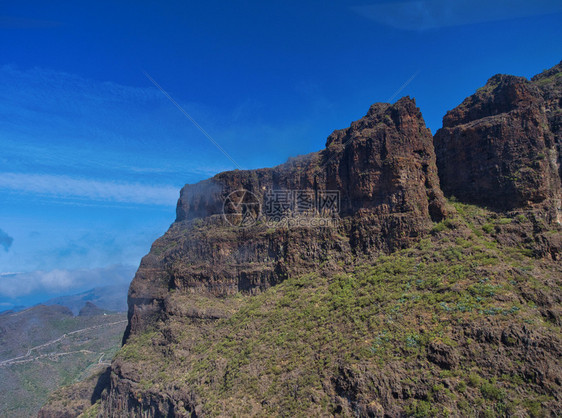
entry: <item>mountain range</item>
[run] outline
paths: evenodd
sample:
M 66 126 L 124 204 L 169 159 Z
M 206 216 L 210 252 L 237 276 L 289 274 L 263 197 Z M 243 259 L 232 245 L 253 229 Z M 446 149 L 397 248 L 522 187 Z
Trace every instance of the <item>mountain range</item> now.
M 78 315 L 81 309 L 89 302 L 104 310 L 116 312 L 127 312 L 127 296 L 128 284 L 118 284 L 120 285 L 105 286 L 97 287 L 78 294 L 65 296 L 56 297 L 43 302 L 44 305 L 59 305 L 67 307 L 71 310 L 74 315 Z

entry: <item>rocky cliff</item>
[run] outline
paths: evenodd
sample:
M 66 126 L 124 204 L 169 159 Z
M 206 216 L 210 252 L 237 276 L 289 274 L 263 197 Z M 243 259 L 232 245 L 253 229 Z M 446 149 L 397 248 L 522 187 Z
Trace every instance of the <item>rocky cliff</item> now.
M 479 89 L 456 108 L 448 112 L 443 120 L 443 127 L 435 134 L 435 145 L 442 188 L 446 195 L 452 195 L 461 200 L 501 210 L 511 210 L 543 203 L 548 222 L 558 222 L 562 221 L 560 170 L 561 153 L 560 112 L 561 69 L 559 65 L 529 81 L 524 78 L 504 75 L 497 75 L 489 79 L 486 85 Z
M 102 416 L 296 415 L 325 416 L 549 415 L 562 409 L 561 327 L 562 271 L 560 264 L 560 209 L 561 65 L 531 79 L 498 75 L 444 117 L 443 128 L 432 138 L 414 101 L 404 97 L 394 104 L 373 104 L 365 117 L 329 135 L 325 149 L 268 169 L 227 172 L 181 190 L 176 220 L 143 259 L 129 290 L 129 322 L 122 349 L 112 363 L 109 383 L 87 413 Z
M 413 100 L 404 97 L 393 105 L 379 103 L 372 106 L 366 116 L 352 124 L 349 128 L 336 131 L 329 136 L 325 150 L 297 158 L 271 169 L 226 172 L 194 185 L 187 185 L 181 190 L 176 221 L 164 237 L 155 242 L 150 254 L 143 259 L 129 291 L 130 321 L 127 335 L 144 330 L 154 317 L 165 315 L 166 309 L 163 303 L 172 288 L 185 292 L 209 292 L 215 296 L 230 295 L 239 292 L 254 293 L 279 283 L 289 276 L 308 273 L 327 260 L 346 262 L 351 257 L 365 257 L 406 247 L 428 231 L 433 222 L 443 219 L 446 209 L 438 178 L 431 134 Z M 332 227 L 312 227 L 306 217 L 320 215 L 316 206 L 312 214 L 292 213 L 268 213 L 266 206 L 271 203 L 280 205 L 278 201 L 268 203 L 268 194 L 287 202 L 294 197 L 293 192 L 309 194 L 315 202 L 319 196 L 336 193 L 337 205 L 330 216 Z M 239 227 L 230 197 L 244 199 L 237 191 L 247 191 L 245 198 L 257 202 L 256 213 L 247 215 L 257 223 L 249 228 Z M 299 227 L 278 228 L 282 223 L 265 225 L 270 221 L 299 221 Z

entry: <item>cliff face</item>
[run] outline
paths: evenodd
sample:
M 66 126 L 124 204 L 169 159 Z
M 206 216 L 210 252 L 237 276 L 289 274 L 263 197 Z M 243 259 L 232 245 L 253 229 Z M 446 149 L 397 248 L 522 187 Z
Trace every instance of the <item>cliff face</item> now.
M 498 75 L 444 117 L 443 128 L 432 138 L 414 101 L 406 97 L 393 104 L 376 103 L 365 117 L 328 136 L 325 150 L 292 159 L 276 168 L 226 172 L 181 190 L 176 220 L 143 259 L 129 290 L 129 322 L 121 351 L 112 363 L 109 384 L 89 412 L 101 416 L 142 415 L 150 416 L 267 415 L 417 416 L 498 414 L 519 415 L 548 413 L 562 409 L 562 371 L 559 361 L 562 344 L 562 287 L 560 210 L 561 65 L 531 79 Z M 448 203 L 443 195 L 457 197 Z
M 559 175 L 562 179 L 562 90 L 562 63 L 533 77 L 531 80 L 541 91 L 545 104 L 545 109 L 550 128 L 555 138 L 555 146 L 558 152 L 558 160 L 557 162 Z
M 209 180 L 183 187 L 178 204 L 176 222 L 215 215 L 222 214 L 224 202 L 229 194 L 237 190 L 244 189 L 256 194 L 262 203 L 267 190 L 336 190 L 340 192 L 342 206 L 338 212 L 342 216 L 351 216 L 362 210 L 368 210 L 373 213 L 380 214 L 413 212 L 417 216 L 427 218 L 430 213 L 436 219 L 443 218 L 443 200 L 440 192 L 431 135 L 414 100 L 403 98 L 393 105 L 382 103 L 373 104 L 364 118 L 352 123 L 349 128 L 335 131 L 328 137 L 325 150 L 296 158 L 275 168 L 247 171 L 238 171 L 222 173 Z M 413 202 L 428 200 L 430 205 L 424 204 L 418 207 Z
M 143 259 L 129 291 L 130 322 L 127 334 L 142 331 L 155 318 L 165 315 L 166 308 L 162 304 L 171 288 L 187 292 L 208 292 L 216 296 L 230 295 L 239 292 L 254 293 L 279 283 L 290 276 L 308 273 L 327 260 L 332 260 L 328 269 L 343 269 L 334 265 L 338 261 L 348 262 L 351 257 L 365 257 L 406 247 L 428 231 L 433 221 L 441 220 L 446 212 L 444 198 L 440 190 L 431 135 L 414 101 L 404 97 L 393 105 L 379 103 L 372 106 L 366 116 L 352 124 L 349 128 L 336 131 L 329 136 L 325 150 L 297 158 L 271 169 L 226 172 L 194 185 L 187 185 L 181 190 L 176 221 L 164 236 L 155 242 L 150 254 Z M 312 227 L 309 217 L 321 214 L 289 214 L 287 220 L 302 220 L 300 227 L 280 228 L 279 213 L 268 212 L 271 196 L 277 194 L 286 199 L 285 192 L 302 192 L 317 200 L 323 195 L 337 196 L 337 206 L 328 217 L 332 227 Z M 233 200 L 242 198 L 241 190 L 248 191 L 244 198 L 253 200 L 247 204 L 253 224 L 247 227 L 238 227 Z M 251 209 L 251 202 L 258 203 Z

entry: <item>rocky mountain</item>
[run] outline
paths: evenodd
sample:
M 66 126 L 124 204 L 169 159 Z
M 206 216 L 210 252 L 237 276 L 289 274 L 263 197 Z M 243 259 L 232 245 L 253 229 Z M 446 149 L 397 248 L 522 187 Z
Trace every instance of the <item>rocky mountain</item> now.
M 187 185 L 182 189 L 177 209 L 177 219 L 165 236 L 155 242 L 150 254 L 144 258 L 131 286 L 129 296 L 131 318 L 127 334 L 145 330 L 152 319 L 177 308 L 164 306 L 171 288 L 184 293 L 208 292 L 219 297 L 242 292 L 251 293 L 266 289 L 293 275 L 305 274 L 318 269 L 318 265 L 329 258 L 344 262 L 352 254 L 366 257 L 382 252 L 388 252 L 408 246 L 431 228 L 433 220 L 441 220 L 446 210 L 445 201 L 439 187 L 431 136 L 413 99 L 403 98 L 394 105 L 374 104 L 366 116 L 344 130 L 336 131 L 329 137 L 324 151 L 295 159 L 272 169 L 226 172 L 194 185 Z M 311 192 L 317 200 L 319 194 L 335 191 L 340 195 L 338 226 L 334 228 L 276 228 L 272 231 L 264 223 L 251 229 L 235 227 L 223 218 L 223 205 L 236 190 L 246 190 L 261 205 L 265 204 L 268 191 L 298 191 Z M 236 216 L 235 209 L 227 205 L 224 209 L 228 215 Z M 333 272 L 334 266 L 328 265 L 325 270 Z
M 544 416 L 562 411 L 562 356 L 561 175 L 561 64 L 529 80 L 499 74 L 444 117 L 443 126 L 433 138 L 412 98 L 404 97 L 394 104 L 376 103 L 361 120 L 328 136 L 325 149 L 268 169 L 226 172 L 181 190 L 175 222 L 144 257 L 129 290 L 129 320 L 122 347 L 94 397 L 86 389 L 83 404 L 68 417 L 83 411 L 86 416 L 288 416 L 299 415 L 314 416 Z M 50 402 L 39 415 L 45 417 L 68 413 L 60 403 Z M 58 396 L 72 395 L 72 387 Z
M 535 204 L 545 203 L 545 215 L 548 222 L 562 220 L 560 172 L 560 134 L 558 124 L 560 116 L 560 104 L 554 100 L 545 100 L 545 87 L 562 80 L 553 77 L 552 83 L 545 83 L 546 77 L 540 74 L 532 82 L 520 77 L 497 75 L 489 80 L 486 85 L 456 108 L 446 114 L 443 120 L 443 127 L 435 134 L 435 147 L 438 158 L 441 185 L 446 195 L 453 195 L 461 200 L 501 210 L 511 210 Z

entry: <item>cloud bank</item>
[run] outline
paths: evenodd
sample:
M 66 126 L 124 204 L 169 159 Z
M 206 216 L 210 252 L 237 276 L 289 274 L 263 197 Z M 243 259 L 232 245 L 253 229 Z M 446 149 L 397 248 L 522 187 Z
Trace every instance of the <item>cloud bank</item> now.
M 131 282 L 135 271 L 133 266 L 116 265 L 107 267 L 93 269 L 67 270 L 57 269 L 49 271 L 37 271 L 21 273 L 4 273 L 0 274 L 0 297 L 4 298 L 13 299 L 39 293 L 48 295 L 76 292 L 100 286 Z

